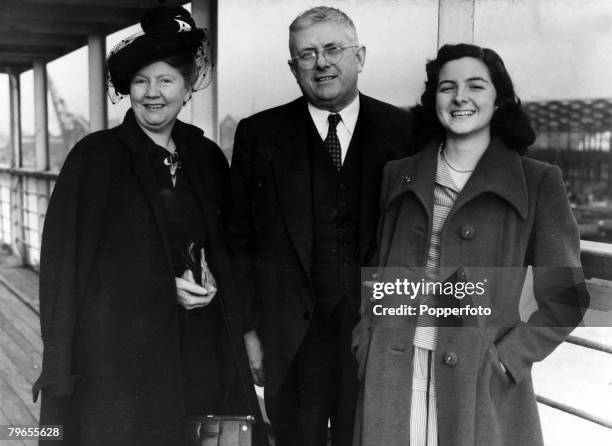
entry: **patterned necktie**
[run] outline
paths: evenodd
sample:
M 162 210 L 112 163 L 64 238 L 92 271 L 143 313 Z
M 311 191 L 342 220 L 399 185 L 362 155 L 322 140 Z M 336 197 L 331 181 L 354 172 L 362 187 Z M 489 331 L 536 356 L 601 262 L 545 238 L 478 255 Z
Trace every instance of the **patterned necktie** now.
M 340 114 L 328 114 L 328 120 L 329 126 L 328 133 L 324 141 L 324 145 L 328 151 L 333 164 L 336 168 L 337 171 L 340 171 L 342 165 L 341 160 L 341 149 L 340 142 L 338 138 L 336 128 L 338 124 L 342 119 Z

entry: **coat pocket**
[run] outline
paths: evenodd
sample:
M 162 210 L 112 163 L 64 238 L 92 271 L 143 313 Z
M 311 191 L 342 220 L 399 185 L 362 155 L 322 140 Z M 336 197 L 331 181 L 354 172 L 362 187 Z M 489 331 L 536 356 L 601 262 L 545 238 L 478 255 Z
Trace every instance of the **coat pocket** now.
M 510 391 L 515 386 L 515 382 L 510 373 L 504 370 L 501 363 L 499 354 L 494 344 L 491 344 L 487 350 L 487 360 L 489 361 L 489 365 L 491 369 L 490 380 L 490 387 L 491 397 L 495 400 L 497 396 L 499 396 L 506 392 Z

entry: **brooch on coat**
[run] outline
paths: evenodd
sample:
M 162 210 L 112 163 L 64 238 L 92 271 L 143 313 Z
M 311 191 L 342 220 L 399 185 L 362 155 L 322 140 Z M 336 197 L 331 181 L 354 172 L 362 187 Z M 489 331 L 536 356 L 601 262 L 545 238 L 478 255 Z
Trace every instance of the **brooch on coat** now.
M 175 181 L 176 175 L 177 170 L 181 169 L 182 165 L 178 152 L 175 151 L 165 158 L 163 164 L 169 167 L 170 172 L 173 182 Z

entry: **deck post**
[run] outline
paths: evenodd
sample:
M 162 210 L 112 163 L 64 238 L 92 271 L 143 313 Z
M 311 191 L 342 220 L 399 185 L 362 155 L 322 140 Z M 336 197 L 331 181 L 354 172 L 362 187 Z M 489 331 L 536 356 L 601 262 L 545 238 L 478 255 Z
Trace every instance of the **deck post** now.
M 34 67 L 34 105 L 35 137 L 35 168 L 39 171 L 49 171 L 49 140 L 48 129 L 47 100 L 47 81 L 46 64 L 41 61 L 35 61 L 33 65 Z M 31 228 L 28 232 L 26 240 L 28 244 L 39 248 L 42 235 L 43 224 L 50 192 L 49 181 L 45 179 L 26 179 L 26 191 L 36 193 L 36 200 L 27 200 L 28 204 L 32 203 L 31 210 L 36 212 L 38 216 L 37 221 L 31 221 L 35 219 L 27 219 L 27 226 Z M 38 264 L 39 260 L 30 258 L 31 253 L 26 249 L 27 260 L 29 264 Z M 38 239 L 32 239 L 37 235 Z
M 438 17 L 438 48 L 448 43 L 473 43 L 474 39 L 474 24 L 475 0 L 439 0 Z
M 13 253 L 19 258 L 21 264 L 25 263 L 26 248 L 23 242 L 25 239 L 25 232 L 23 222 L 23 181 L 21 177 L 17 175 L 10 175 L 10 210 L 11 238 L 10 242 Z M 9 78 L 10 135 L 11 144 L 10 163 L 11 168 L 22 168 L 21 120 L 21 103 L 20 99 L 21 87 L 19 73 L 16 71 L 9 71 Z
M 90 132 L 101 130 L 107 128 L 107 105 L 104 73 L 105 53 L 106 46 L 105 37 L 101 35 L 88 35 L 89 71 L 89 128 Z
M 192 15 L 198 27 L 206 28 L 210 37 L 212 42 L 211 53 L 212 62 L 214 66 L 212 83 L 205 89 L 194 93 L 192 97 L 192 123 L 204 130 L 205 136 L 218 143 L 218 81 L 219 75 L 217 63 L 218 33 L 218 0 L 192 0 Z
M 10 71 L 9 74 L 9 86 L 10 120 L 10 136 L 11 146 L 10 163 L 11 167 L 22 167 L 21 136 L 21 112 L 20 89 L 21 89 L 19 73 Z

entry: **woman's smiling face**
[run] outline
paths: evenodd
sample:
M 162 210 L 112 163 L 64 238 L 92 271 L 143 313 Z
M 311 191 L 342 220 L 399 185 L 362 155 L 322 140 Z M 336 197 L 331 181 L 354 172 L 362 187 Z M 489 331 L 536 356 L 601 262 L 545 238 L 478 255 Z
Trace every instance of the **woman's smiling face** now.
M 173 126 L 180 111 L 190 95 L 190 91 L 186 86 L 184 77 L 177 69 L 162 61 L 158 61 L 144 67 L 135 74 L 130 85 L 130 100 L 137 122 L 146 129 L 155 133 L 161 132 Z
M 464 57 L 446 63 L 440 70 L 436 96 L 436 115 L 449 136 L 464 137 L 475 136 L 483 132 L 489 132 L 490 124 L 494 112 L 497 94 L 486 65 L 480 60 L 470 57 Z

